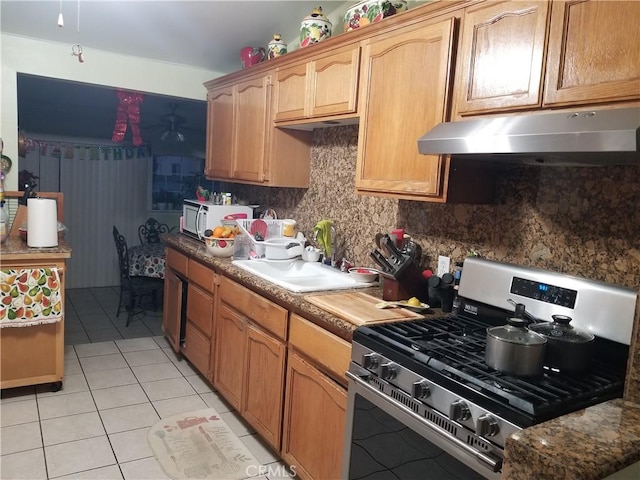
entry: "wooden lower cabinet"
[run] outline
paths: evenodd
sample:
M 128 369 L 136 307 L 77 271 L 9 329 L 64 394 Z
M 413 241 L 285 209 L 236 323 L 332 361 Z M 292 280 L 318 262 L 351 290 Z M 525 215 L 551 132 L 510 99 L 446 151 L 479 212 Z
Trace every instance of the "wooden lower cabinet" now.
M 284 425 L 282 445 L 282 458 L 293 467 L 300 478 L 321 480 L 328 479 L 339 479 L 342 461 L 347 399 L 347 391 L 291 350 L 288 355 L 284 416 Z
M 212 357 L 214 385 L 225 398 L 262 437 L 276 451 L 280 450 L 286 352 L 286 345 L 284 339 L 286 332 L 287 311 L 281 307 L 231 280 L 223 277 L 221 281 L 214 333 L 215 345 Z
M 284 343 L 249 323 L 247 330 L 245 385 L 241 413 L 263 438 L 276 450 L 280 448 L 284 383 L 286 351 L 286 347 Z
M 218 306 L 214 332 L 215 341 L 213 358 L 214 372 L 214 385 L 225 398 L 236 410 L 240 411 L 241 407 L 242 390 L 244 382 L 244 376 L 246 352 L 246 318 L 221 301 Z

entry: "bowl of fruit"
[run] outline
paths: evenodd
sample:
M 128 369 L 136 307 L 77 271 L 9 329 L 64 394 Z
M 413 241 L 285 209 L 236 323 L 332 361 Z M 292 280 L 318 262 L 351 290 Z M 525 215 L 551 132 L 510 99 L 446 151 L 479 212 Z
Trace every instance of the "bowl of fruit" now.
M 356 280 L 356 281 L 364 283 L 368 283 L 372 282 L 376 279 L 378 275 L 378 271 L 373 269 L 360 267 L 350 268 L 349 271 L 350 276 Z
M 235 237 L 239 232 L 239 227 L 226 225 L 224 226 L 219 226 L 212 230 L 210 228 L 204 232 L 203 240 L 206 248 L 213 256 L 225 258 L 231 257 L 233 254 Z

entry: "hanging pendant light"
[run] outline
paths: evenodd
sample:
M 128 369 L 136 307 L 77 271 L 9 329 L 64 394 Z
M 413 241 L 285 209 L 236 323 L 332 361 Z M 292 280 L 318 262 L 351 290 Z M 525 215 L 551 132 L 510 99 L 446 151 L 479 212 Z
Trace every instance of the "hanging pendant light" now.
M 64 25 L 64 20 L 62 10 L 62 0 L 60 0 L 59 10 L 58 21 L 57 23 L 58 27 L 63 27 Z

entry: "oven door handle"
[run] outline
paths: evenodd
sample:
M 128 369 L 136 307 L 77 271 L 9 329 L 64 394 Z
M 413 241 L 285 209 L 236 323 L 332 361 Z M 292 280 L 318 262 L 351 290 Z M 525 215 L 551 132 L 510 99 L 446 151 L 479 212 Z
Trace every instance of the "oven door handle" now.
M 346 370 L 345 375 L 358 386 L 367 390 L 394 407 L 399 408 L 411 416 L 419 419 L 422 424 L 468 453 L 480 461 L 484 463 L 494 472 L 500 472 L 502 465 L 502 461 L 492 457 L 471 447 L 459 439 L 450 435 L 444 430 L 428 422 L 424 422 L 422 418 L 417 416 L 413 411 L 402 404 L 394 401 L 385 395 L 381 395 L 379 391 L 365 382 L 356 374 Z M 367 378 L 370 374 L 365 376 L 364 371 L 362 377 Z

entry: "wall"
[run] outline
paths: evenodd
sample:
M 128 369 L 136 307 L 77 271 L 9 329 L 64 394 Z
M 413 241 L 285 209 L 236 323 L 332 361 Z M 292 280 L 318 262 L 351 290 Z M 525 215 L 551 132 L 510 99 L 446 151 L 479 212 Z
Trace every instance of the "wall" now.
M 70 55 L 70 45 L 63 43 L 47 42 L 4 34 L 0 38 L 1 70 L 0 84 L 1 88 L 0 107 L 0 135 L 4 141 L 4 153 L 13 159 L 17 159 L 17 135 L 18 129 L 17 106 L 17 73 L 22 73 L 141 91 L 191 99 L 206 100 L 206 91 L 203 86 L 204 82 L 219 76 L 217 72 L 122 55 L 91 49 L 85 49 L 86 61 L 82 64 Z M 17 190 L 17 167 L 8 174 L 7 189 Z
M 640 285 L 640 166 L 620 166 L 580 168 L 519 166 L 513 165 L 502 167 L 498 172 L 497 203 L 492 205 L 443 205 L 363 196 L 355 194 L 355 172 L 358 126 L 347 126 L 315 130 L 311 159 L 311 181 L 309 189 L 275 189 L 228 184 L 224 187 L 251 202 L 276 209 L 280 218 L 295 218 L 303 232 L 309 235 L 316 222 L 323 218 L 332 219 L 336 227 L 342 254 L 359 265 L 373 265 L 368 257 L 376 231 L 389 232 L 394 226 L 402 227 L 422 245 L 426 265 L 435 269 L 438 254 L 448 255 L 455 261 L 462 261 L 471 248 L 490 259 L 553 270 L 629 287 L 637 291 Z M 640 402 L 640 370 L 636 366 L 629 375 L 627 390 Z M 633 343 L 639 344 L 640 308 L 637 308 Z M 640 349 L 632 346 L 634 365 L 640 365 Z

